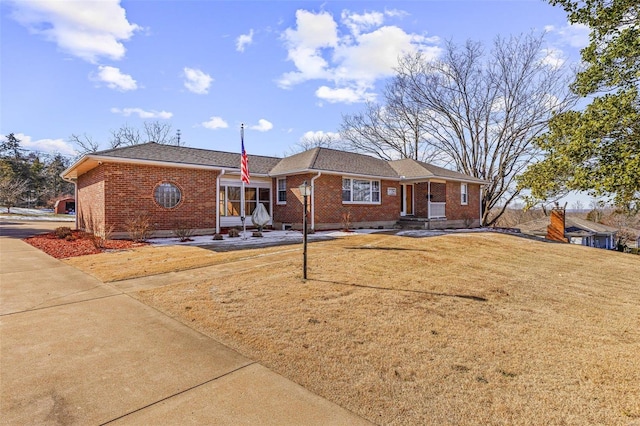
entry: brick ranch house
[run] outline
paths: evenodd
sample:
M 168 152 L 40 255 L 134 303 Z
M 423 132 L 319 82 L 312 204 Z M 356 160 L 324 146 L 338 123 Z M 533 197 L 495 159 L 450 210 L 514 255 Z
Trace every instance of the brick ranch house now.
M 298 187 L 306 180 L 312 187 L 309 203 L 309 227 L 316 230 L 337 229 L 343 227 L 344 215 L 349 214 L 352 228 L 391 228 L 403 217 L 421 221 L 426 228 L 453 228 L 480 226 L 482 186 L 486 182 L 457 172 L 410 159 L 387 161 L 365 155 L 323 148 L 315 148 L 298 154 L 283 158 L 249 155 L 250 182 L 245 189 L 245 206 L 248 226 L 252 225 L 250 216 L 259 202 L 263 203 L 271 218 L 270 226 L 277 229 L 302 227 L 303 201 Z M 240 212 L 240 154 L 149 143 L 86 154 L 61 174 L 63 178 L 74 183 L 76 188 L 76 227 L 86 230 L 90 223 L 94 229 L 113 229 L 113 237 L 126 237 L 126 221 L 141 214 L 148 215 L 158 236 L 169 235 L 179 226 L 190 228 L 199 234 L 218 233 L 223 229 L 241 225 Z

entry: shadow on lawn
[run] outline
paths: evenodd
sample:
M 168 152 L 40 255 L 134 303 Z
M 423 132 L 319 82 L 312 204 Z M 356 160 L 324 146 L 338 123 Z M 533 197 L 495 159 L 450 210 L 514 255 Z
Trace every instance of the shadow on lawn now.
M 432 251 L 434 250 L 417 249 L 397 247 L 389 247 L 369 246 L 356 246 L 352 247 L 345 247 L 345 249 L 352 250 L 370 250 L 393 251 L 414 251 L 423 252 Z
M 479 296 L 459 294 L 453 294 L 433 292 L 419 290 L 403 289 L 392 288 L 350 283 L 336 281 L 317 279 L 311 279 L 311 281 L 315 281 L 345 286 L 387 291 L 402 292 L 407 292 L 420 294 L 424 294 L 434 296 L 446 297 L 459 298 L 481 302 L 487 302 L 488 299 Z

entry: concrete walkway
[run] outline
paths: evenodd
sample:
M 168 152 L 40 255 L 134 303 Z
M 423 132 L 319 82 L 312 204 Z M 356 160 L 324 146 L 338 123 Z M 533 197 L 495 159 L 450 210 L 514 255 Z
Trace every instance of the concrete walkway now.
M 14 425 L 35 424 L 252 424 L 370 424 L 358 416 L 316 395 L 208 337 L 130 297 L 120 289 L 106 284 L 45 254 L 20 240 L 24 236 L 67 225 L 48 222 L 5 222 L 0 224 L 0 424 Z

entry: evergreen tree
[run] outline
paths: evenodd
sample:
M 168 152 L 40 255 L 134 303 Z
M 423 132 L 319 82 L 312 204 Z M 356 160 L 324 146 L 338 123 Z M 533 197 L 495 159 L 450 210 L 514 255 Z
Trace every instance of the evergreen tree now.
M 636 211 L 640 208 L 640 5 L 636 0 L 551 0 L 552 4 L 562 6 L 568 14 L 569 21 L 574 24 L 585 24 L 591 29 L 590 43 L 581 53 L 586 68 L 577 74 L 572 90 L 579 95 L 593 99 L 583 111 L 571 111 L 556 115 L 550 124 L 548 132 L 537 139 L 537 143 L 546 153 L 546 159 L 529 167 L 520 179 L 519 185 L 532 191 L 527 203 L 532 205 L 571 190 L 587 191 L 594 196 L 610 196 L 615 204 L 627 210 Z

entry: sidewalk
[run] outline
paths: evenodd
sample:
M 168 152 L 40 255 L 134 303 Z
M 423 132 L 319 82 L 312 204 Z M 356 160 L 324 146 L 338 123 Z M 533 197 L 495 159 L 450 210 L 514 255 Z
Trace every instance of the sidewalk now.
M 19 237 L 60 226 L 54 224 L 5 222 L 1 223 L 0 252 L 0 413 L 0 424 L 229 424 L 368 424 L 365 420 L 318 396 L 234 351 L 128 296 L 121 291 L 50 257 L 20 240 Z

